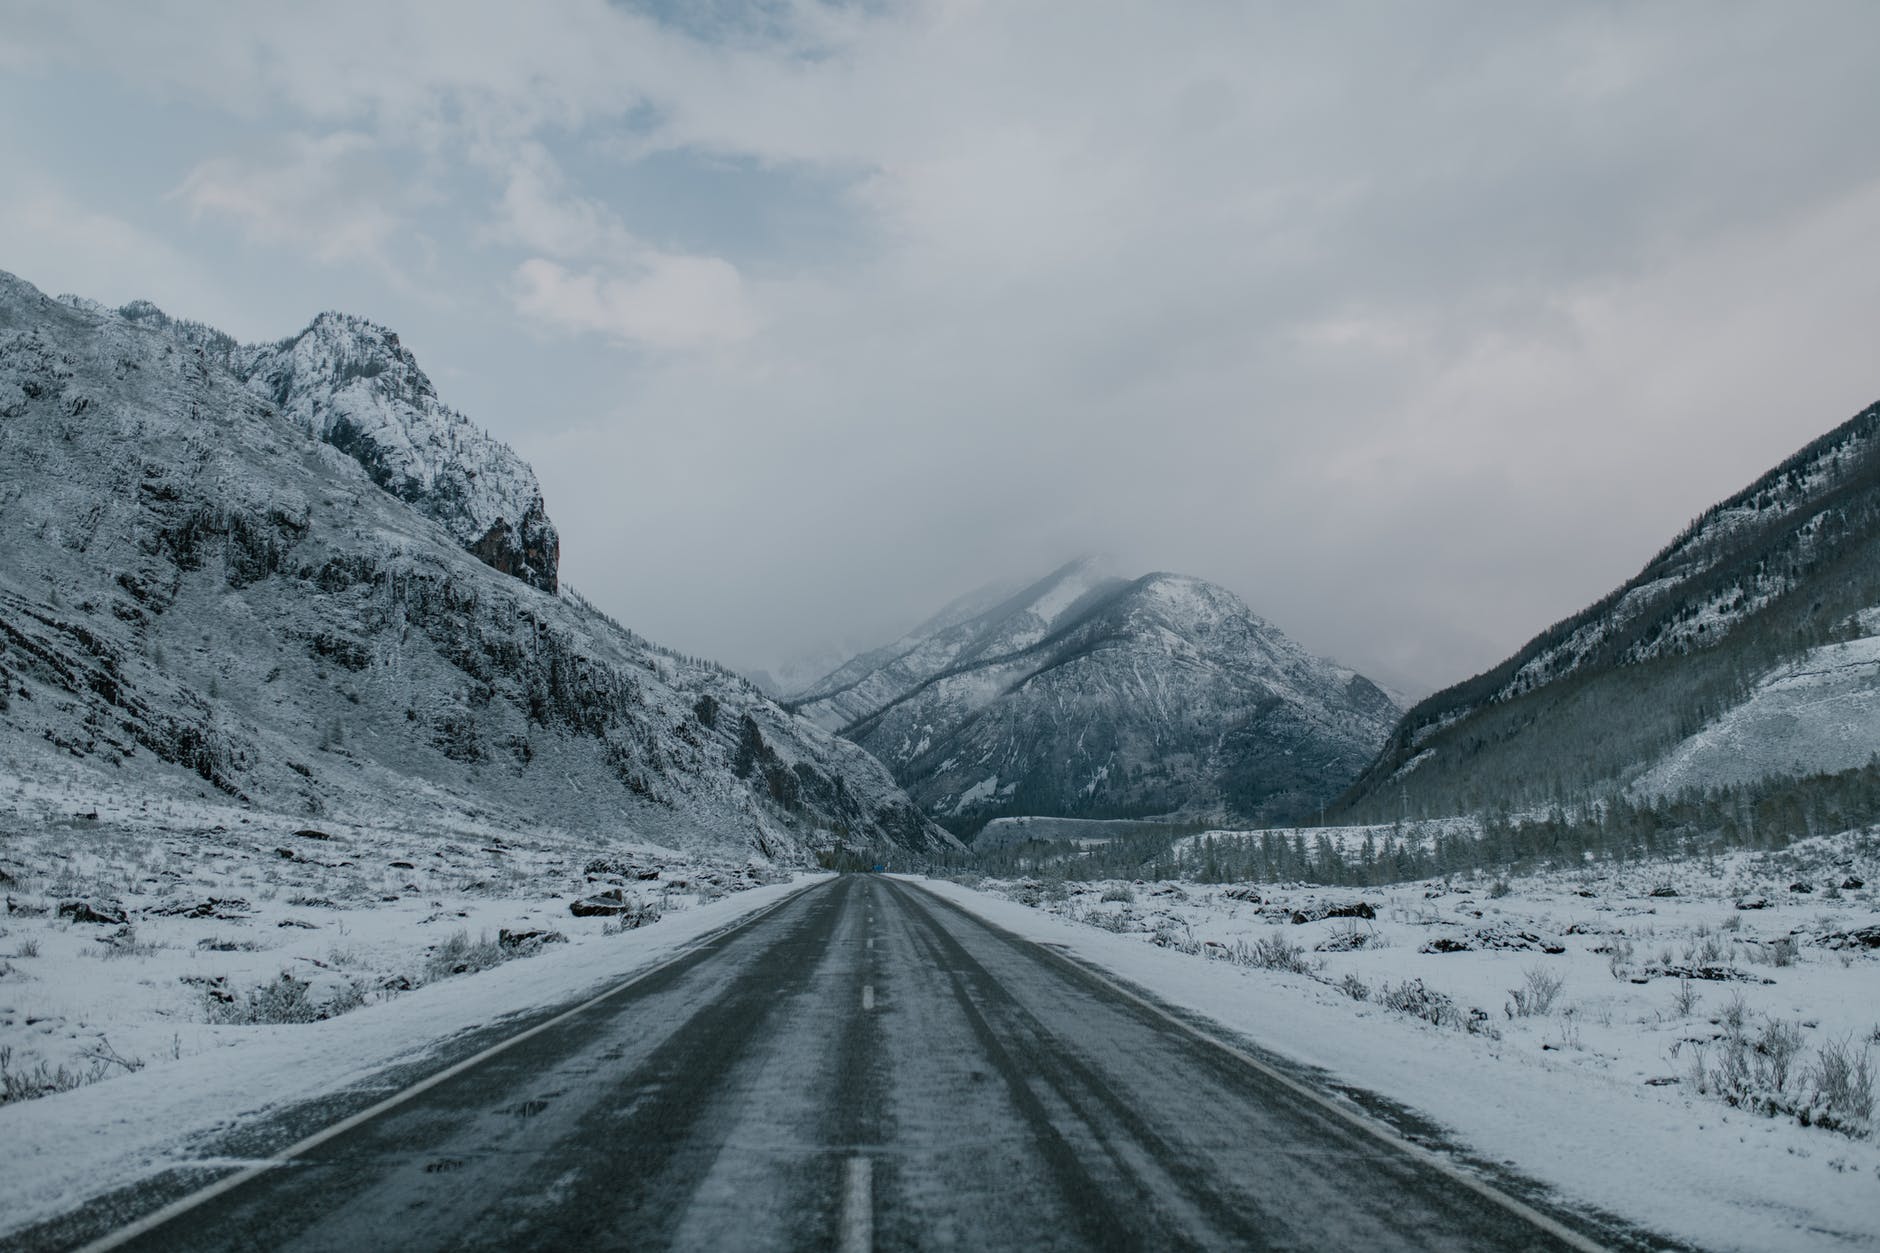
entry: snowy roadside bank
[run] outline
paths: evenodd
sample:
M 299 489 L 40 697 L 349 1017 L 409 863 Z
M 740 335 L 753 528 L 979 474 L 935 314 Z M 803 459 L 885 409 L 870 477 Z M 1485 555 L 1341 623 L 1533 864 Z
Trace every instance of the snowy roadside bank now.
M 319 913 L 325 933 L 407 962 L 426 938 L 449 945 L 443 921 L 421 929 L 422 919 L 443 909 L 454 934 L 498 924 L 554 926 L 566 941 L 536 945 L 527 956 L 470 975 L 446 976 L 320 1021 L 265 1024 L 203 1021 L 201 997 L 169 965 L 253 957 L 274 971 L 295 960 L 294 953 L 201 950 L 152 936 L 161 928 L 140 919 L 137 942 L 165 945 L 127 959 L 105 960 L 83 952 L 103 926 L 14 915 L 8 948 L 20 941 L 22 922 L 46 923 L 37 959 L 21 959 L 19 967 L 83 964 L 89 970 L 144 968 L 130 986 L 148 992 L 154 1002 L 114 1006 L 86 981 L 41 974 L 16 976 L 0 986 L 11 1034 L 31 1033 L 36 1026 L 10 1004 L 24 995 L 87 997 L 59 1019 L 60 1032 L 99 1033 L 126 1057 L 154 1031 L 178 1042 L 174 1052 L 142 1057 L 142 1068 L 55 1094 L 0 1106 L 0 1142 L 7 1146 L 7 1168 L 0 1172 L 0 1238 L 58 1215 L 98 1195 L 196 1160 L 207 1142 L 271 1111 L 373 1085 L 388 1067 L 418 1065 L 454 1038 L 512 1016 L 577 1002 L 823 877 L 803 876 L 710 898 L 668 894 L 666 917 L 623 931 L 618 916 L 571 917 L 568 901 L 534 893 L 422 902 L 402 912 L 388 903 Z M 274 929 L 249 920 L 245 933 L 270 943 Z M 188 920 L 239 935 L 245 931 L 211 917 Z M 313 933 L 285 927 L 290 943 Z
M 1880 1143 L 1732 1106 L 1694 1082 L 1698 1057 L 1713 1068 L 1728 1055 L 1728 1039 L 1776 1022 L 1805 1042 L 1788 1083 L 1799 1090 L 1814 1047 L 1845 1042 L 1856 1055 L 1871 1052 L 1880 1017 L 1880 951 L 1819 942 L 1880 921 L 1871 892 L 1788 893 L 1792 864 L 1743 857 L 1721 866 L 1638 867 L 1587 875 L 1543 875 L 1510 883 L 1423 883 L 1359 889 L 1145 883 L 1074 884 L 914 882 L 1023 937 L 1053 944 L 1255 1044 L 1419 1112 L 1470 1155 L 1505 1165 L 1553 1190 L 1562 1204 L 1592 1206 L 1650 1230 L 1711 1249 L 1851 1250 L 1880 1248 Z M 1384 990 L 1415 987 L 1422 1005 L 1449 1005 L 1438 1024 L 1380 1004 Z M 1781 869 L 1782 894 L 1759 909 L 1737 910 L 1761 880 Z M 1531 973 L 1555 987 L 1545 1012 L 1521 1012 Z M 1259 945 L 1298 966 L 1267 968 L 1250 958 Z M 1321 914 L 1364 901 L 1376 918 Z M 1711 978 L 1679 977 L 1710 959 Z M 1861 877 L 1834 866 L 1832 883 Z

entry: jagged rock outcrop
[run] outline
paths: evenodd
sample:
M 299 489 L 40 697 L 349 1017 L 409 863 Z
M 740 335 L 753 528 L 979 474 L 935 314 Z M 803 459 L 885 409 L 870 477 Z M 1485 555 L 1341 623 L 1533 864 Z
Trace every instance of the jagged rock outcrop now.
M 460 545 L 492 567 L 548 592 L 558 587 L 559 541 L 533 470 L 506 445 L 439 400 L 433 385 L 395 333 L 362 317 L 324 312 L 298 334 L 272 344 L 242 345 L 213 327 L 169 316 L 149 301 L 135 301 L 111 312 L 92 302 L 66 298 L 72 306 L 160 329 L 224 368 L 307 432 L 354 458 L 378 485 L 446 528 Z

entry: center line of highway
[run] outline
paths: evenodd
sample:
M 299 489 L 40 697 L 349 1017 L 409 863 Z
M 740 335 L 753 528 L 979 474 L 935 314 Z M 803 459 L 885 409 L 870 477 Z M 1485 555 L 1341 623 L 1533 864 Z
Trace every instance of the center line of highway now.
M 872 985 L 864 985 L 862 992 L 862 1008 L 866 1011 L 874 1009 L 875 997 L 874 990 Z
M 871 951 L 874 947 L 874 937 L 869 937 L 866 942 L 866 948 Z
M 869 1253 L 873 1246 L 872 1215 L 872 1159 L 865 1157 L 851 1157 L 846 1163 L 846 1177 L 839 1235 L 840 1253 Z

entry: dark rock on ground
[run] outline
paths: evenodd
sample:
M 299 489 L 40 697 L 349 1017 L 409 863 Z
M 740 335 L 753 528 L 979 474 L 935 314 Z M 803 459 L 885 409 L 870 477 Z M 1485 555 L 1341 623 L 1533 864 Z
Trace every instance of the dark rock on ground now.
M 120 906 L 102 903 L 95 905 L 89 902 L 76 900 L 61 903 L 58 907 L 58 916 L 71 918 L 73 922 L 120 926 L 128 923 L 128 916 Z
M 499 929 L 499 945 L 507 950 L 553 943 L 567 943 L 567 938 L 562 932 L 542 929 L 514 930 Z

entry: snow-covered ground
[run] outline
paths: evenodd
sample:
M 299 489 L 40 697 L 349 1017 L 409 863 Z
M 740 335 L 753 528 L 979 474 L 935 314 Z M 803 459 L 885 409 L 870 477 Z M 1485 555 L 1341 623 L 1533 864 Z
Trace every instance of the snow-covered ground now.
M 1665 1235 L 1717 1249 L 1880 1249 L 1880 1148 L 1873 1113 L 1844 1132 L 1800 1123 L 1848 1117 L 1818 1095 L 1822 1050 L 1880 1064 L 1880 832 L 1813 839 L 1785 851 L 1682 863 L 1599 867 L 1495 883 L 1490 877 L 1357 889 L 1177 883 L 930 882 L 926 885 L 1013 932 L 1059 945 L 1267 1048 L 1423 1113 L 1478 1159 L 1503 1163 L 1552 1188 L 1565 1203 L 1594 1206 Z M 1792 1109 L 1774 1115 L 1727 1103 L 1720 1086 Z M 1364 903 L 1376 917 L 1321 915 Z M 1773 1063 L 1790 1048 L 1788 1072 L 1776 1087 Z
M 7 1145 L 7 1168 L 0 1171 L 0 1236 L 181 1161 L 205 1134 L 281 1106 L 347 1089 L 390 1063 L 415 1060 L 450 1036 L 510 1014 L 567 1002 L 795 889 L 798 878 L 762 867 L 716 864 L 653 846 L 471 827 L 416 829 L 389 816 L 384 826 L 302 822 L 210 802 L 96 798 L 81 812 L 64 789 L 21 783 L 0 809 L 0 1068 L 16 1099 L 0 1103 L 0 1142 Z M 576 917 L 570 905 L 585 898 L 623 912 Z M 62 1071 L 80 1086 L 49 1096 L 35 1095 Z

